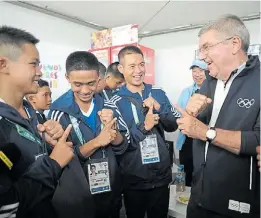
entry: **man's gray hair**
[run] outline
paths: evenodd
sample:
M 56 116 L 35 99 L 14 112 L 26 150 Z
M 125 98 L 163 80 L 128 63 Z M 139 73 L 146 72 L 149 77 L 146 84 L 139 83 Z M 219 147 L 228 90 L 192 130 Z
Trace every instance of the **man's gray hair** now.
M 210 23 L 205 26 L 200 30 L 198 35 L 199 37 L 203 34 L 211 30 L 215 30 L 223 36 L 224 36 L 228 38 L 230 37 L 237 36 L 241 39 L 242 43 L 242 50 L 247 53 L 250 43 L 250 36 L 249 32 L 243 22 L 240 18 L 234 15 L 226 15 L 221 17 L 215 21 Z

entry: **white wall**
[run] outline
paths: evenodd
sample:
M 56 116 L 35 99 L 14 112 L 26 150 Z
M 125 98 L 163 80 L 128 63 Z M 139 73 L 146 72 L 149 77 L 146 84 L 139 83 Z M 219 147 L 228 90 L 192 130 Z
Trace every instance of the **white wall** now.
M 46 71 L 44 75 L 51 73 L 57 73 L 58 77 L 58 87 L 52 89 L 54 99 L 64 92 L 68 88 L 67 83 L 64 78 L 65 70 L 65 60 L 70 53 L 77 50 L 89 50 L 91 43 L 90 38 L 91 34 L 94 30 L 90 28 L 47 15 L 42 13 L 27 9 L 4 2 L 0 2 L 0 25 L 7 25 L 23 29 L 35 35 L 40 41 L 37 47 L 38 47 L 40 53 L 41 61 L 46 67 Z M 56 72 L 53 68 L 54 65 L 60 66 Z M 43 78 L 49 80 L 55 80 L 49 77 Z
M 156 36 L 144 38 L 140 41 L 140 44 L 155 49 L 155 69 L 156 75 L 155 77 L 156 85 L 163 88 L 166 92 L 171 102 L 175 105 L 182 90 L 182 89 L 192 84 L 193 80 L 189 68 L 191 64 L 194 59 L 195 51 L 198 47 L 198 33 L 200 29 L 192 30 Z M 260 20 L 246 21 L 245 23 L 250 33 L 251 39 L 251 44 L 261 44 L 260 31 Z M 175 133 L 166 134 L 166 139 L 176 141 L 177 132 Z M 177 150 L 176 155 L 178 156 Z
M 1 11 L 0 16 L 0 25 L 10 25 L 15 27 L 22 28 L 32 33 L 37 37 L 43 42 L 65 46 L 76 48 L 85 49 L 90 49 L 90 34 L 95 30 L 80 25 L 47 15 L 42 13 L 27 9 L 4 2 L 0 2 L 0 7 Z

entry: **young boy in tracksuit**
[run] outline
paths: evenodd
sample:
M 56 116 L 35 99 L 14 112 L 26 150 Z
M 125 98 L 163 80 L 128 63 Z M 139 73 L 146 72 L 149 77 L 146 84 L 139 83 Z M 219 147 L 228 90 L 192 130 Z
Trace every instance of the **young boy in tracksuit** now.
M 89 201 L 86 204 L 90 201 L 94 202 L 94 207 L 89 209 L 94 211 L 94 218 L 117 218 L 119 210 L 118 200 L 121 193 L 120 173 L 118 167 L 115 156 L 123 154 L 128 147 L 129 134 L 127 127 L 120 114 L 117 108 L 113 103 L 103 99 L 99 94 L 95 94 L 99 79 L 99 63 L 97 59 L 93 54 L 83 51 L 78 51 L 69 55 L 66 61 L 66 76 L 68 81 L 71 85 L 71 89 L 59 98 L 52 104 L 49 115 L 51 119 L 59 121 L 62 126 L 66 126 L 71 122 L 73 125 L 73 130 L 69 136 L 72 141 L 80 159 L 87 179 L 90 191 Z M 82 217 L 90 217 L 88 213 L 80 215 Z M 92 173 L 94 168 L 96 173 Z M 72 207 L 72 215 L 74 209 Z
M 177 129 L 177 125 L 176 120 L 179 114 L 171 105 L 164 91 L 151 85 L 143 83 L 145 72 L 145 64 L 143 54 L 139 48 L 135 46 L 127 46 L 119 52 L 119 69 L 124 76 L 126 83 L 111 100 L 116 104 L 129 128 L 131 136 L 131 142 L 126 152 L 119 156 L 119 162 L 122 174 L 124 201 L 128 218 L 144 218 L 146 211 L 148 218 L 167 218 L 169 200 L 169 185 L 172 179 L 170 157 L 168 149 L 164 139 L 164 131 L 172 132 Z
M 0 217 L 37 218 L 56 218 L 56 213 L 52 205 L 51 200 L 54 193 L 63 168 L 72 159 L 73 155 L 72 144 L 66 141 L 67 137 L 65 135 L 70 131 L 70 127 L 64 132 L 60 124 L 51 120 L 39 126 L 35 111 L 27 102 L 23 100 L 24 96 L 33 93 L 37 93 L 39 87 L 38 82 L 42 74 L 39 67 L 39 53 L 35 45 L 40 41 L 29 33 L 23 30 L 11 27 L 4 26 L 0 26 L 0 144 Z M 47 150 L 48 145 L 56 146 L 50 154 Z M 3 167 L 7 168 L 6 171 Z
M 120 71 L 119 73 L 118 66 L 119 62 L 116 62 L 112 63 L 108 66 L 107 71 L 104 72 L 104 68 L 106 70 L 105 66 L 100 63 L 100 80 L 96 92 L 99 93 L 107 100 L 111 99 L 112 97 L 117 91 L 124 83 L 124 77 Z
M 39 123 L 42 124 L 47 121 L 46 116 L 45 118 L 44 111 L 49 109 L 52 102 L 52 98 L 51 97 L 52 93 L 48 82 L 44 80 L 40 79 L 38 83 L 39 85 L 38 91 L 37 94 L 30 94 L 26 96 L 26 98 L 33 107 L 35 109 Z

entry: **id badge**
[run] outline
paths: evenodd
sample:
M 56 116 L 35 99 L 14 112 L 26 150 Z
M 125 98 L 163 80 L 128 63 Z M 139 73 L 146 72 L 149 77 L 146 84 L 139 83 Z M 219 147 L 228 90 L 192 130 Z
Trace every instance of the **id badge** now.
M 91 194 L 97 194 L 111 191 L 110 178 L 109 174 L 108 159 L 106 158 L 101 158 L 103 159 L 90 160 L 88 163 L 88 175 L 90 187 Z
M 158 149 L 157 136 L 154 134 L 150 135 L 148 135 L 144 140 L 140 142 L 140 147 L 142 162 L 142 164 L 148 164 L 160 162 L 159 152 Z

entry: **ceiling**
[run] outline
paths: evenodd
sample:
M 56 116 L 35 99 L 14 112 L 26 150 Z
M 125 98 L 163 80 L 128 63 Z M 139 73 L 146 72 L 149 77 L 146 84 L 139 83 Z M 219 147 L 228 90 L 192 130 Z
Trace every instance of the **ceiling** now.
M 62 15 L 62 18 L 70 18 L 71 21 L 77 21 L 83 24 L 90 24 L 92 28 L 101 29 L 115 27 L 130 24 L 139 24 L 139 34 L 145 36 L 166 31 L 192 26 L 204 24 L 224 14 L 234 14 L 240 17 L 255 18 L 260 18 L 260 1 L 168 1 L 164 0 L 158 1 L 130 1 L 122 0 L 120 1 L 29 1 L 23 2 L 19 1 L 15 3 L 21 6 L 36 10 L 56 16 Z

